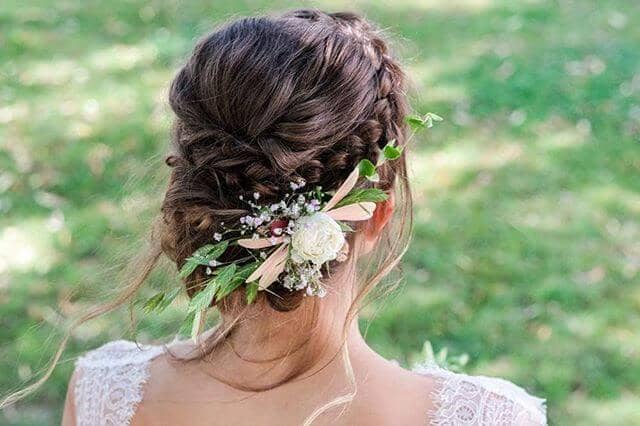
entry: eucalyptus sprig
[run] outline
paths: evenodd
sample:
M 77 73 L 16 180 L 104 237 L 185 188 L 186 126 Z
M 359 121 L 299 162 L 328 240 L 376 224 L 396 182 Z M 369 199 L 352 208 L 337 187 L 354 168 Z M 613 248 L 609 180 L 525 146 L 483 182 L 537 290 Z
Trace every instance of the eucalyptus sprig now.
M 358 166 L 360 174 L 372 182 L 379 182 L 379 176 L 376 169 L 388 160 L 397 160 L 401 155 L 404 147 L 396 146 L 396 140 L 392 139 L 382 148 L 382 154 L 379 158 L 377 164 L 373 164 L 370 160 L 366 159 L 361 160 Z M 435 122 L 440 122 L 444 120 L 441 116 L 431 112 L 422 115 L 416 114 L 409 115 L 404 118 L 405 122 L 411 127 L 412 131 L 410 138 L 418 131 L 426 129 L 432 128 Z
M 428 112 L 428 113 L 421 115 L 416 114 L 410 115 L 405 118 L 405 122 L 415 131 L 432 128 L 435 122 L 442 122 L 444 119 L 440 116 L 432 112 Z
M 384 146 L 378 159 L 377 164 L 373 164 L 369 159 L 364 159 L 359 162 L 358 167 L 360 176 L 362 176 L 374 183 L 379 182 L 379 176 L 376 169 L 388 160 L 396 160 L 402 155 L 402 147 L 396 146 L 396 140 L 392 139 Z

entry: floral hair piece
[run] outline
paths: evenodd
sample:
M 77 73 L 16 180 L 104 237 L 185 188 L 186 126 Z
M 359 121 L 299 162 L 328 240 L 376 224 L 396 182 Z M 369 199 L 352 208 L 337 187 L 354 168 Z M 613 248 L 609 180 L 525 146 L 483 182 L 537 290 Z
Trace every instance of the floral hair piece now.
M 259 291 L 269 291 L 269 287 L 280 278 L 283 286 L 290 290 L 305 290 L 306 295 L 322 297 L 327 293 L 322 283 L 322 268 L 332 261 L 346 261 L 349 251 L 346 234 L 354 230 L 346 223 L 371 219 L 376 208 L 376 203 L 386 200 L 389 196 L 380 188 L 354 188 L 360 176 L 376 183 L 379 179 L 376 169 L 387 160 L 395 160 L 401 156 L 402 147 L 397 147 L 393 139 L 383 148 L 377 165 L 364 158 L 333 194 L 323 192 L 321 187 L 308 189 L 303 179 L 290 183 L 290 190 L 280 202 L 268 204 L 259 204 L 260 194 L 256 192 L 249 197 L 239 196 L 249 207 L 250 213 L 240 218 L 239 222 L 230 228 L 221 223 L 221 230 L 212 236 L 215 241 L 196 250 L 182 265 L 179 275 L 183 279 L 189 276 L 199 267 L 205 268 L 205 274 L 211 277 L 206 280 L 202 289 L 191 299 L 183 330 L 190 328 L 192 336 L 198 335 L 204 323 L 205 313 L 213 301 L 219 301 L 244 284 L 247 304 L 253 303 Z M 161 292 L 148 299 L 142 307 L 146 312 L 161 311 L 169 305 L 180 291 L 178 287 L 169 293 Z M 405 121 L 415 130 L 432 127 L 432 121 L 442 121 L 437 115 L 430 113 L 423 116 L 408 116 Z M 249 254 L 244 258 L 228 263 L 218 260 L 231 244 L 245 248 Z
M 324 297 L 325 291 L 320 281 L 322 275 L 320 269 L 326 263 L 333 260 L 342 261 L 346 260 L 348 248 L 344 233 L 349 230 L 346 224 L 340 221 L 360 221 L 370 219 L 377 205 L 372 200 L 386 200 L 386 194 L 379 190 L 374 190 L 366 197 L 349 204 L 339 204 L 348 195 L 355 185 L 360 174 L 356 168 L 327 203 L 323 205 L 320 194 L 311 194 L 311 201 L 302 194 L 298 195 L 291 206 L 283 203 L 270 205 L 270 211 L 279 215 L 263 229 L 261 233 L 254 233 L 252 239 L 238 239 L 238 245 L 250 249 L 263 249 L 278 246 L 244 282 L 249 283 L 258 281 L 258 290 L 265 290 L 284 272 L 283 286 L 291 290 L 306 290 L 306 295 Z M 297 187 L 304 186 L 304 182 L 291 185 Z M 251 220 L 253 216 L 247 216 L 245 220 Z M 272 219 L 267 213 L 266 220 Z M 258 220 L 265 216 L 261 213 Z

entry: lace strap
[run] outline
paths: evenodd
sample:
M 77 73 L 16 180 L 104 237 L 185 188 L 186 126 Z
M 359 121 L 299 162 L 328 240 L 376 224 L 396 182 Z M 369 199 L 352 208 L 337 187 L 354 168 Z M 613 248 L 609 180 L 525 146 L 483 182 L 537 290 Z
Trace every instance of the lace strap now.
M 125 426 L 129 424 L 143 395 L 144 386 L 148 378 L 149 362 L 164 351 L 163 346 L 146 346 L 127 341 L 114 341 L 88 353 L 76 361 L 75 401 L 76 407 L 76 422 L 78 426 Z
M 423 366 L 417 368 L 416 372 L 434 377 L 438 382 L 433 396 L 435 409 L 430 413 L 433 425 L 439 426 L 444 425 L 450 426 L 465 425 L 543 426 L 547 425 L 545 400 L 530 395 L 523 389 L 503 379 L 480 376 L 470 376 L 462 374 L 457 374 L 435 366 Z

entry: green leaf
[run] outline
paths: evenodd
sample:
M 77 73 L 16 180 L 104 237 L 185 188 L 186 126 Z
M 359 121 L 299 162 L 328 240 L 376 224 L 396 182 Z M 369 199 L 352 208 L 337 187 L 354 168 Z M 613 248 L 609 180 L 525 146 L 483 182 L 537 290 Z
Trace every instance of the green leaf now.
M 401 147 L 399 148 L 389 144 L 387 144 L 383 149 L 383 155 L 385 159 L 390 160 L 394 160 L 400 157 L 402 152 L 402 148 Z
M 182 335 L 190 335 L 193 327 L 193 323 L 195 318 L 196 312 L 192 311 L 187 314 L 187 315 L 183 321 L 179 330 L 178 333 Z
M 166 294 L 165 295 L 161 302 L 157 307 L 156 309 L 159 313 L 160 312 L 164 311 L 173 301 L 178 295 L 182 289 L 181 287 L 176 287 L 170 292 Z
M 210 260 L 218 258 L 228 247 L 228 241 L 225 240 L 215 244 L 206 245 L 197 250 L 194 254 L 194 256 L 198 256 L 205 257 Z
M 217 275 L 214 279 L 219 282 L 219 286 L 222 286 L 226 284 L 233 278 L 236 273 L 237 269 L 237 265 L 233 263 L 228 265 L 221 269 Z
M 208 244 L 199 248 L 188 258 L 186 260 L 179 273 L 180 278 L 185 279 L 194 272 L 197 267 L 201 265 L 206 266 L 208 265 L 210 261 L 214 260 L 224 253 L 228 246 L 228 242 L 226 240 L 216 244 Z
M 438 365 L 446 365 L 447 361 L 448 352 L 448 348 L 447 347 L 443 347 L 436 355 L 436 359 L 438 363 Z
M 236 271 L 237 266 L 234 264 L 230 264 L 220 270 L 216 276 L 207 281 L 205 288 L 193 297 L 189 304 L 188 311 L 200 311 L 208 308 L 217 292 L 231 280 Z
M 142 306 L 142 309 L 144 313 L 148 314 L 155 310 L 162 302 L 165 296 L 165 292 L 159 292 L 145 301 Z
M 424 129 L 426 126 L 425 121 L 424 123 L 423 118 L 417 115 L 410 115 L 406 117 L 405 116 L 405 121 L 412 129 L 412 130 L 416 131 Z
M 184 279 L 191 275 L 200 264 L 197 262 L 193 261 L 188 258 L 185 263 L 180 270 L 179 275 L 180 278 Z
M 433 127 L 434 122 L 440 122 L 444 119 L 438 115 L 434 113 L 428 112 L 422 116 L 418 115 L 410 115 L 404 118 L 406 123 L 407 122 L 414 131 L 421 130 L 425 128 L 429 128 Z
M 423 362 L 434 365 L 435 364 L 437 364 L 436 361 L 435 355 L 432 344 L 429 340 L 428 340 L 424 342 L 422 352 Z
M 424 121 L 427 128 L 429 128 L 433 127 L 434 122 L 443 121 L 443 119 L 439 116 L 435 114 L 431 113 L 427 113 L 424 117 Z
M 206 314 L 206 310 L 198 310 L 200 311 L 196 311 L 192 323 L 190 335 L 192 339 L 196 337 L 201 330 L 200 330 L 198 326 L 202 321 L 204 324 L 203 318 Z
M 219 290 L 216 295 L 216 301 L 219 301 L 230 294 L 231 293 L 236 289 L 242 285 L 244 281 L 243 279 L 238 279 L 234 278 L 225 286 L 219 289 Z
M 260 262 L 256 260 L 255 262 L 247 264 L 237 269 L 236 277 L 241 277 L 246 280 L 257 268 Z
M 227 296 L 239 287 L 244 283 L 244 279 L 240 278 L 234 278 L 225 286 L 221 288 L 220 289 L 216 295 L 216 301 L 218 301 L 222 299 Z
M 238 269 L 234 276 L 230 279 L 228 283 L 224 285 L 222 285 L 216 295 L 216 302 L 227 296 L 245 282 L 246 280 L 257 267 L 257 262 L 242 267 Z
M 430 112 L 429 112 L 424 116 L 431 119 L 431 121 L 436 122 L 441 122 L 445 120 L 440 116 L 434 113 Z
M 368 178 L 376 174 L 376 168 L 374 164 L 369 160 L 367 159 L 362 159 L 358 165 L 359 169 L 359 173 L 360 175 Z
M 434 351 L 433 347 L 429 341 L 425 341 L 419 360 L 418 364 L 425 365 L 438 366 L 453 371 L 460 372 L 464 370 L 464 366 L 468 363 L 469 359 L 468 354 L 464 353 L 458 356 L 450 356 L 446 347 L 441 348 L 437 353 Z
M 189 303 L 188 311 L 197 311 L 205 309 L 209 307 L 215 295 L 219 288 L 218 283 L 215 278 L 211 278 L 213 279 L 208 280 L 204 289 L 202 290 L 193 297 Z
M 247 285 L 246 290 L 246 298 L 247 304 L 252 304 L 255 300 L 256 299 L 259 287 L 257 283 L 253 282 Z
M 384 201 L 388 198 L 388 194 L 384 191 L 378 188 L 358 188 L 360 189 L 355 189 L 349 192 L 340 202 L 336 204 L 336 207 L 340 207 L 361 202 L 380 202 Z

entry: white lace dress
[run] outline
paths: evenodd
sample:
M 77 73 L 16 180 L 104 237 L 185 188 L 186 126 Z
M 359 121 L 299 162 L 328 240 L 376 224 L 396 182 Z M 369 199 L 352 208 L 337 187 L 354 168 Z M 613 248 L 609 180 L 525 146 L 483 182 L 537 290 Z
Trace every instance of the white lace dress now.
M 146 346 L 127 341 L 114 341 L 88 353 L 76 362 L 75 398 L 76 422 L 78 426 L 114 426 L 129 425 L 143 396 L 145 384 L 148 378 L 150 361 L 164 352 L 163 346 Z M 470 425 L 507 425 L 530 426 L 546 425 L 546 416 L 544 400 L 529 395 L 521 388 L 503 379 L 458 374 L 436 367 L 423 366 L 416 369 L 418 373 L 431 376 L 438 382 L 433 396 L 436 409 L 425 417 L 431 419 L 431 425 Z

